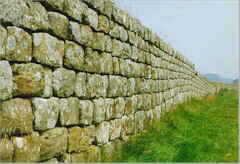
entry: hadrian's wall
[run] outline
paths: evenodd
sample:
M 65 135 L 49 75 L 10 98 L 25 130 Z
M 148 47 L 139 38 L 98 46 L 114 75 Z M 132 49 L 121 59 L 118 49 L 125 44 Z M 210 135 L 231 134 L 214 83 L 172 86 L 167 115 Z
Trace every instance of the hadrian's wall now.
M 129 136 L 136 134 L 150 126 L 153 120 L 159 119 L 162 112 L 171 108 L 169 106 L 182 102 L 191 97 L 200 97 L 215 93 L 216 89 L 196 72 L 192 63 L 155 34 L 149 28 L 145 27 L 136 19 L 130 16 L 118 8 L 109 0 L 38 0 L 38 2 L 31 0 L 0 0 L 0 132 L 0 161 L 46 161 L 81 162 L 100 161 L 104 158 L 110 158 L 113 152 L 119 150 L 122 142 L 127 140 Z

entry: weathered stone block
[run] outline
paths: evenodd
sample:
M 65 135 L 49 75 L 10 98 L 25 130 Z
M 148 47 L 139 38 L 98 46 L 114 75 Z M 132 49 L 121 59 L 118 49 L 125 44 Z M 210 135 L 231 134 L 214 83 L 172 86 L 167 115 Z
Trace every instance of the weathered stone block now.
M 144 125 L 145 115 L 144 111 L 139 111 L 135 113 L 135 127 L 136 125 L 135 132 L 137 133 L 141 132 L 144 128 Z
M 65 0 L 64 3 L 64 13 L 66 13 L 66 14 L 79 22 L 82 22 L 83 20 L 84 12 L 85 14 L 88 8 L 88 6 L 84 3 L 82 1 L 76 0 Z
M 126 30 L 122 27 L 120 25 L 120 36 L 119 36 L 121 41 L 126 42 L 128 39 L 128 34 Z
M 109 98 L 107 99 L 105 99 L 105 103 L 106 115 L 106 120 L 108 120 L 112 119 L 113 115 L 113 110 L 114 100 Z
M 125 102 L 124 98 L 120 97 L 119 97 L 114 100 L 113 109 L 112 117 L 115 118 L 120 118 L 124 115 L 125 109 Z
M 121 59 L 119 60 L 120 62 L 120 74 L 127 77 L 131 77 L 132 73 L 130 72 L 132 71 L 131 66 L 131 60 L 127 60 Z
M 93 117 L 94 105 L 91 101 L 87 100 L 81 100 L 79 101 L 80 117 L 80 124 L 89 125 L 91 125 L 93 120 Z
M 85 11 L 84 16 L 84 21 L 88 24 L 93 28 L 96 30 L 98 30 L 98 16 L 97 12 L 96 12 L 90 8 L 89 8 Z
M 96 128 L 96 140 L 98 145 L 106 144 L 109 140 L 109 136 L 110 126 L 109 122 L 103 122 L 99 124 Z
M 92 43 L 92 48 L 97 50 L 104 51 L 105 51 L 105 37 L 104 33 L 96 32 L 93 34 L 93 39 L 94 41 Z
M 14 149 L 12 142 L 10 140 L 3 138 L 4 139 L 0 139 L 0 162 L 11 162 L 13 161 L 13 157 Z
M 72 34 L 73 39 L 79 43 L 83 45 L 84 45 L 92 47 L 93 36 L 93 32 L 91 28 L 89 26 L 85 25 L 81 25 L 75 22 L 70 22 L 70 30 Z
M 40 157 L 40 147 L 39 136 L 37 135 L 30 135 L 32 136 L 18 137 L 13 137 L 14 151 L 14 161 L 17 162 L 35 162 L 39 161 Z
M 79 102 L 78 98 L 70 97 L 71 98 L 64 99 L 60 99 L 59 101 L 60 117 L 60 122 L 62 126 L 76 125 L 79 124 Z
M 68 97 L 72 95 L 74 91 L 75 87 L 76 79 L 76 75 L 74 71 L 65 69 L 63 68 L 57 68 L 53 73 L 53 87 L 55 95 L 57 95 L 59 97 Z
M 117 119 L 110 121 L 110 127 L 109 136 L 109 140 L 113 140 L 120 137 L 122 126 L 122 120 L 120 119 Z
M 68 151 L 69 153 L 74 152 L 81 152 L 86 151 L 88 150 L 90 145 L 92 145 L 92 141 L 93 143 L 95 140 L 95 128 L 94 126 L 90 126 L 85 128 L 81 128 L 76 126 L 69 129 L 68 146 Z
M 10 0 L 8 1 L 3 1 L 0 6 L 0 11 L 1 11 L 0 15 L 0 19 L 3 22 L 8 23 L 6 22 L 11 22 L 13 25 L 22 27 L 33 30 L 47 30 L 49 27 L 47 11 L 45 9 L 39 2 L 26 1 Z
M 113 72 L 113 63 L 111 54 L 103 52 L 101 55 L 101 59 L 100 61 L 101 67 L 100 71 L 101 69 L 101 73 L 110 74 L 114 73 Z
M 17 98 L 16 99 L 12 99 L 8 101 L 3 102 L 2 105 L 2 109 L 0 117 L 0 130 L 2 134 L 9 134 L 7 135 L 16 134 L 28 134 L 32 132 L 32 123 L 34 118 L 33 117 L 31 105 L 30 101 L 28 100 Z
M 112 40 L 110 36 L 108 35 L 103 36 L 105 37 L 104 41 L 105 39 L 105 51 L 108 52 L 112 52 L 113 51 L 112 44 Z
M 108 97 L 114 97 L 125 96 L 127 95 L 128 83 L 127 78 L 126 78 L 119 76 L 109 76 L 109 84 L 108 93 Z
M 7 37 L 7 30 L 3 27 L 0 25 L 0 59 L 1 59 L 6 55 L 6 51 Z
M 95 1 L 89 0 L 83 0 L 90 5 L 92 7 L 101 13 L 105 12 L 104 11 L 104 0 L 99 0 Z
M 126 100 L 126 104 L 125 113 L 128 115 L 135 113 L 136 110 L 137 112 L 137 107 L 138 101 L 136 100 L 138 100 L 136 95 L 135 95 L 131 97 L 127 97 Z
M 87 151 L 79 153 L 74 153 L 71 155 L 72 161 L 73 162 L 100 162 L 101 160 L 101 151 L 99 147 L 92 145 L 93 146 L 89 146 Z
M 87 72 L 96 73 L 101 73 L 102 68 L 101 68 L 102 66 L 102 62 L 101 64 L 102 58 L 102 57 L 98 52 L 93 50 L 94 49 L 88 48 L 86 48 L 85 51 L 85 62 L 86 62 L 84 66 L 84 68 Z
M 38 130 L 44 131 L 45 130 L 54 128 L 58 120 L 59 110 L 59 103 L 60 103 L 59 99 L 53 97 L 49 99 L 37 98 L 33 98 L 32 101 L 34 114 L 35 118 L 34 123 L 35 129 Z
M 135 119 L 134 114 L 129 115 L 126 119 L 123 120 L 122 131 L 123 133 L 121 135 L 123 139 L 124 137 L 127 138 L 126 135 L 130 135 L 134 133 L 135 127 Z
M 53 89 L 52 82 L 53 80 L 52 73 L 51 69 L 47 68 L 44 68 L 44 73 L 45 85 L 42 97 L 47 98 L 47 97 L 51 97 L 53 94 Z
M 131 96 L 136 93 L 136 83 L 135 78 L 129 78 L 128 81 L 128 90 L 127 95 L 130 96 Z
M 30 62 L 32 58 L 32 36 L 23 30 L 14 26 L 9 26 L 8 28 L 7 26 L 8 35 L 6 47 L 6 53 L 4 57 L 5 59 L 9 61 L 26 62 Z
M 81 97 L 79 98 L 83 98 L 87 97 L 88 93 L 87 92 L 87 74 L 85 73 L 79 72 L 76 77 L 76 81 L 75 92 L 76 96 Z
M 122 25 L 123 25 L 127 28 L 129 28 L 129 24 L 127 22 L 127 14 L 121 9 L 115 6 L 113 6 L 113 16 L 114 20 Z
M 109 21 L 107 17 L 103 15 L 99 15 L 98 18 L 98 30 L 102 31 L 103 32 L 108 33 L 110 29 L 110 26 Z
M 13 80 L 11 67 L 9 63 L 7 62 L 9 61 L 0 61 L 0 94 L 1 92 L 0 97 L 0 101 L 6 100 L 12 97 L 12 92 L 13 84 L 12 80 Z
M 93 100 L 94 104 L 93 118 L 94 122 L 99 123 L 105 120 L 105 114 L 106 116 L 105 112 L 106 113 L 105 103 L 103 98 L 101 98 L 99 99 Z
M 121 29 L 119 25 L 111 21 L 110 22 L 110 28 L 109 35 L 112 36 L 112 37 L 117 39 L 121 37 L 120 36 Z
M 113 72 L 115 75 L 119 75 L 120 74 L 120 70 L 119 59 L 115 57 L 111 58 L 113 59 Z
M 67 150 L 67 146 L 68 132 L 66 128 L 54 128 L 56 129 L 52 129 L 45 132 L 40 136 L 40 144 L 41 142 L 40 151 L 40 161 L 50 159 L 56 156 L 62 155 Z
M 65 66 L 71 69 L 77 69 L 75 70 L 83 71 L 84 69 L 84 51 L 82 47 L 73 42 L 69 41 L 65 41 L 65 49 L 64 64 Z
M 37 62 L 51 66 L 56 67 L 60 67 L 63 65 L 64 47 L 64 42 L 59 40 L 56 38 L 46 33 L 34 33 L 33 36 L 33 56 Z
M 48 12 L 48 16 L 49 20 L 50 28 L 53 32 L 56 35 L 64 39 L 68 39 L 69 37 L 69 28 L 70 24 L 68 18 L 65 16 L 56 12 Z
M 114 144 L 111 142 L 110 142 L 106 144 L 101 147 L 101 159 L 105 162 L 109 162 L 107 161 L 111 162 L 112 161 L 115 150 L 114 149 Z
M 54 0 L 42 0 L 42 1 L 52 8 L 59 11 L 63 11 L 64 5 L 64 0 L 56 0 L 58 1 Z
M 89 97 L 106 97 L 107 93 L 108 85 L 108 78 L 107 76 L 103 76 L 95 74 L 87 74 L 87 88 L 89 95 Z

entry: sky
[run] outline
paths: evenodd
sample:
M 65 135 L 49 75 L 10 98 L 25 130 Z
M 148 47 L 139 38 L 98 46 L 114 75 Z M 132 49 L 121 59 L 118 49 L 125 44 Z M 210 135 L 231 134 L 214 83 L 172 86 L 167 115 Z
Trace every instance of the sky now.
M 133 16 L 138 18 L 143 24 L 150 28 L 166 41 L 190 60 L 195 66 L 196 70 L 203 74 L 210 73 L 216 73 L 225 78 L 231 78 L 233 79 L 238 78 L 239 49 L 239 1 L 237 0 L 114 0 L 118 5 Z

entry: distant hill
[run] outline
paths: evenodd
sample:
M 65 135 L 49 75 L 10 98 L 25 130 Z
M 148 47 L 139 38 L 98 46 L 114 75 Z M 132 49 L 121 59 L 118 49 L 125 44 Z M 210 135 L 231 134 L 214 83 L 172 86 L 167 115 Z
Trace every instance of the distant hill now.
M 220 82 L 224 83 L 231 84 L 233 83 L 233 79 L 225 78 L 224 78 L 217 74 L 213 73 L 209 73 L 204 75 L 205 76 L 207 80 L 215 82 Z

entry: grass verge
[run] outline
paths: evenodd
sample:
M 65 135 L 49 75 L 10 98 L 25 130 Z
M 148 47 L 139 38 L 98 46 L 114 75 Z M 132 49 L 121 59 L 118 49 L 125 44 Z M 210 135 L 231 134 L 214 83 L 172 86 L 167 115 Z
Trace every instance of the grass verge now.
M 122 150 L 112 162 L 237 162 L 238 160 L 238 94 L 236 91 L 222 90 L 217 96 L 209 96 L 201 100 L 193 99 L 183 104 L 178 105 L 177 107 L 169 112 L 166 112 L 161 116 L 161 120 L 155 123 L 152 129 L 147 132 L 130 139 L 129 142 L 124 145 Z

